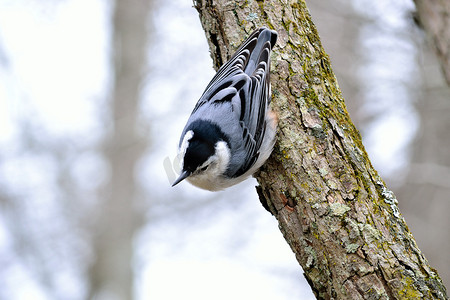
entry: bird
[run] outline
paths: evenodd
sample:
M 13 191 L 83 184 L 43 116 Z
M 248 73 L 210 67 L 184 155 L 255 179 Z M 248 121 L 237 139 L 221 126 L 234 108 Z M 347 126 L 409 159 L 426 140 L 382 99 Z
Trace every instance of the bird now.
M 178 148 L 178 155 L 182 172 L 172 185 L 176 185 L 185 179 L 193 185 L 209 191 L 219 191 L 239 183 L 251 176 L 262 166 L 269 157 L 275 145 L 277 125 L 277 116 L 270 107 L 271 98 L 270 77 L 270 55 L 278 36 L 277 31 L 262 27 L 255 30 L 240 46 L 229 60 L 221 66 L 204 91 L 194 108 L 182 132 Z

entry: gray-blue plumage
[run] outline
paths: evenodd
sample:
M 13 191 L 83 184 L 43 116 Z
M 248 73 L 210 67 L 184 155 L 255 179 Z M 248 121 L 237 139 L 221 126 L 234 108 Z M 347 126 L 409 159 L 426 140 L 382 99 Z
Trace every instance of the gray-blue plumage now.
M 261 166 L 271 153 L 275 138 L 276 122 L 274 115 L 270 110 L 270 53 L 277 39 L 277 32 L 264 28 L 260 28 L 252 33 L 243 43 L 229 61 L 220 68 L 207 87 L 197 103 L 182 133 L 179 145 L 180 153 L 182 157 L 182 174 L 175 184 L 187 177 L 190 182 L 202 188 L 213 190 L 222 189 L 239 182 L 249 176 Z

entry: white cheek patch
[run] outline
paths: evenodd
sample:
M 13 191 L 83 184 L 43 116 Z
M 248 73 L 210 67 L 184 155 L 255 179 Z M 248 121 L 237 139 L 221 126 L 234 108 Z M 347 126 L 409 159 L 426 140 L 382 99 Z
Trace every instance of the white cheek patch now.
M 201 169 L 210 165 L 214 163 L 214 166 L 210 167 L 210 170 L 214 169 L 215 173 L 219 174 L 223 173 L 226 169 L 228 165 L 230 158 L 230 152 L 228 148 L 226 143 L 223 141 L 219 141 L 221 142 L 216 143 L 215 150 L 215 155 L 212 156 L 197 169 Z
M 222 141 L 221 141 L 216 144 L 215 149 L 216 154 L 217 158 L 217 168 L 218 174 L 223 174 L 226 170 L 228 166 L 230 159 L 231 154 L 226 142 Z
M 179 150 L 178 156 L 180 160 L 180 165 L 182 169 L 184 165 L 184 157 L 187 149 L 189 145 L 189 141 L 191 140 L 194 135 L 193 131 L 191 130 L 189 130 L 185 135 L 181 144 Z

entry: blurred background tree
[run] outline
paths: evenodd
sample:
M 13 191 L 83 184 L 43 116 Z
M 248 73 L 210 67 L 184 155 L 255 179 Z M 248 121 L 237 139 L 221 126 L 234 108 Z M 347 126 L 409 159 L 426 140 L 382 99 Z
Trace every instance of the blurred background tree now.
M 141 87 L 148 71 L 147 62 L 147 45 L 151 32 L 148 28 L 152 0 L 117 0 L 113 6 L 111 51 L 113 68 L 112 89 L 105 115 L 109 130 L 104 138 L 103 155 L 109 166 L 109 177 L 107 183 L 99 189 L 99 209 L 92 212 L 92 219 L 89 228 L 94 237 L 91 241 L 93 250 L 93 260 L 89 267 L 89 299 L 133 299 L 134 276 L 132 262 L 134 249 L 133 244 L 134 236 L 144 221 L 145 215 L 137 200 L 138 188 L 135 176 L 135 170 L 148 144 L 148 138 L 138 133 L 139 104 L 141 99 Z
M 2 0 L 0 4 L 0 205 L 0 299 L 146 299 L 209 298 L 314 299 L 293 255 L 278 231 L 275 220 L 263 210 L 254 191 L 252 180 L 220 193 L 203 192 L 186 184 L 170 189 L 171 172 L 162 161 L 173 161 L 180 132 L 195 102 L 214 73 L 205 38 L 196 12 L 189 1 L 136 0 L 111 2 L 106 0 Z M 372 161 L 399 200 L 399 205 L 421 249 L 432 265 L 439 266 L 440 275 L 448 286 L 450 282 L 448 199 L 450 184 L 449 118 L 450 90 L 444 79 L 439 62 L 423 31 L 413 21 L 414 5 L 412 1 L 316 0 L 307 2 L 326 49 L 330 56 L 352 118 L 360 130 Z

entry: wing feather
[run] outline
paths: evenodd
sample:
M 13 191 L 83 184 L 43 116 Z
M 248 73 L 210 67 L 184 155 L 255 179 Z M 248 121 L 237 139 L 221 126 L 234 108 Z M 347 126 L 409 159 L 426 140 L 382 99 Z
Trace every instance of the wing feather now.
M 256 162 L 260 155 L 259 151 L 264 139 L 267 125 L 266 116 L 270 102 L 269 61 L 270 52 L 276 40 L 276 34 L 265 28 L 260 28 L 252 33 L 249 37 L 238 49 L 228 62 L 221 67 L 208 85 L 194 109 L 193 113 L 202 106 L 209 102 L 220 104 L 232 100 L 236 94 L 239 96 L 240 109 L 236 110 L 239 115 L 239 125 L 242 131 L 244 163 L 239 165 L 238 170 L 230 170 L 232 177 L 237 177 L 243 174 L 251 168 Z

